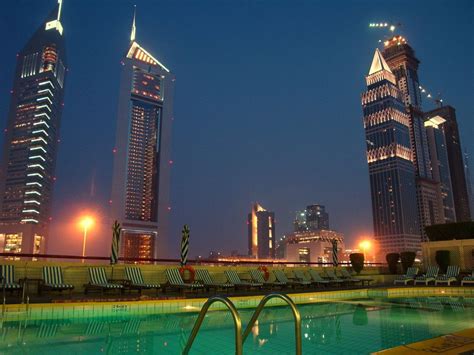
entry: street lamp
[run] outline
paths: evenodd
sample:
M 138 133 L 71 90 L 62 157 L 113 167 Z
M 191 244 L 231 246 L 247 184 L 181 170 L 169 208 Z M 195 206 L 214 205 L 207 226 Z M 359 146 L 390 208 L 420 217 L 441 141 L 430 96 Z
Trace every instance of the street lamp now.
M 359 247 L 363 250 L 364 258 L 365 260 L 367 251 L 368 250 L 371 248 L 371 242 L 367 240 L 365 240 L 359 243 Z
M 86 247 L 87 233 L 89 229 L 89 228 L 93 226 L 94 222 L 93 218 L 89 216 L 86 216 L 81 219 L 80 224 L 82 226 L 83 230 L 83 241 L 82 254 L 83 260 L 82 258 L 82 263 L 84 263 L 85 251 Z

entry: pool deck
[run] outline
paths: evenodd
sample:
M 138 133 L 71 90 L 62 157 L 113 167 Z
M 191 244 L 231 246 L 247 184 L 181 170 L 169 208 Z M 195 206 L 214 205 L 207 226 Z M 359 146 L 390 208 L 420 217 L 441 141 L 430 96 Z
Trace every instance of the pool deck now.
M 470 328 L 462 331 L 422 341 L 400 346 L 385 350 L 373 353 L 373 355 L 383 355 L 428 354 L 437 354 L 452 355 L 456 354 L 463 355 L 469 355 L 474 354 L 474 328 Z

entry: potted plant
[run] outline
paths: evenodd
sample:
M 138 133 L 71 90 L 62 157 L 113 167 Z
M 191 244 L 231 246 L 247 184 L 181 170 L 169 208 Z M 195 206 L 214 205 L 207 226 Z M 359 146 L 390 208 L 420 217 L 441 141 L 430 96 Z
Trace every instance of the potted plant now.
M 389 272 L 392 274 L 397 274 L 397 270 L 398 264 L 400 258 L 400 254 L 398 253 L 388 253 L 386 256 L 386 260 L 388 264 Z
M 401 252 L 400 254 L 401 264 L 402 262 L 403 273 L 406 273 L 408 268 L 413 266 L 415 260 L 416 254 L 415 252 L 411 251 L 404 251 L 406 252 Z
M 364 254 L 362 253 L 353 253 L 351 254 L 350 255 L 350 261 L 353 269 L 358 275 L 363 270 L 364 266 Z
M 450 262 L 450 251 L 448 250 L 437 250 L 435 256 L 435 258 L 436 262 L 443 273 L 446 273 L 448 266 Z

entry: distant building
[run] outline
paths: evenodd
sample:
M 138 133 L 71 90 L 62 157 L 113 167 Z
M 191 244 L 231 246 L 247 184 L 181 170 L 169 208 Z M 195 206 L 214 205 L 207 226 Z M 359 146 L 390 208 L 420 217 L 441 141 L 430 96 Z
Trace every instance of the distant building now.
M 418 75 L 418 67 L 420 62 L 416 57 L 413 49 L 402 36 L 395 36 L 384 42 L 384 49 L 382 54 L 396 79 L 397 85 L 402 94 L 403 99 L 409 119 L 410 143 L 412 153 L 412 157 L 415 168 L 417 193 L 417 201 L 419 220 L 420 235 L 425 239 L 424 227 L 434 224 L 444 223 L 443 208 L 441 202 L 441 193 L 440 184 L 433 179 L 431 171 L 426 132 L 424 125 L 424 115 L 422 111 L 421 93 Z
M 367 146 L 367 160 L 369 169 L 374 229 L 374 236 L 380 247 L 382 256 L 389 252 L 399 252 L 409 250 L 419 250 L 421 242 L 420 230 L 417 207 L 415 178 L 416 174 L 410 140 L 410 119 L 405 110 L 404 97 L 397 86 L 396 78 L 380 51 L 376 49 L 369 72 L 366 78 L 367 90 L 362 96 L 362 103 Z
M 325 211 L 325 206 L 316 204 L 307 206 L 305 210 L 297 212 L 294 223 L 294 231 L 310 231 L 329 230 L 329 214 Z
M 275 249 L 276 245 L 275 240 L 275 216 L 273 212 L 269 212 L 257 203 L 252 206 L 252 211 L 248 215 L 248 254 L 259 259 L 271 259 L 275 258 Z
M 456 218 L 452 191 L 452 187 L 449 166 L 445 137 L 442 125 L 445 121 L 441 116 L 434 116 L 432 117 L 427 117 L 424 124 L 426 129 L 432 169 L 432 175 L 434 180 L 440 183 L 440 194 L 443 211 L 444 220 L 443 223 L 452 223 L 456 222 Z
M 469 154 L 466 150 L 464 154 L 465 174 L 467 187 L 470 204 L 471 220 L 473 220 L 474 222 L 474 192 L 472 187 L 472 183 L 470 171 L 470 156 Z
M 5 131 L 4 144 L 0 183 L 0 252 L 35 253 L 44 252 L 48 234 L 55 174 L 56 160 L 63 107 L 64 89 L 67 67 L 63 28 L 60 20 L 62 3 L 59 3 L 18 54 L 8 117 L 7 127 Z
M 430 117 L 439 116 L 446 120 L 442 125 L 445 135 L 452 189 L 457 222 L 472 220 L 471 219 L 468 192 L 466 181 L 461 143 L 455 110 L 452 106 L 446 105 L 427 112 L 426 116 Z
M 344 239 L 343 234 L 329 230 L 322 230 L 318 231 L 311 231 L 295 232 L 289 235 L 285 238 L 286 252 L 286 262 L 317 262 L 332 263 L 333 259 L 332 248 L 333 248 L 332 241 L 335 238 L 338 242 L 338 256 L 340 261 L 341 259 L 344 248 Z
M 120 253 L 122 257 L 139 258 L 154 258 L 160 251 L 160 244 L 166 236 L 168 224 L 171 126 L 173 107 L 174 74 L 135 41 L 135 18 L 134 16 L 129 47 L 122 61 L 121 80 L 118 107 L 112 190 L 112 217 L 121 223 L 122 228 Z

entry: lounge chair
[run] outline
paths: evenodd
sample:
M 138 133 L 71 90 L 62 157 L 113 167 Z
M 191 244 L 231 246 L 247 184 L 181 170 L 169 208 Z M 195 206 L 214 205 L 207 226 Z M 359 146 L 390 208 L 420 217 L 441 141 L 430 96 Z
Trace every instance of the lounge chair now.
M 260 283 L 252 282 L 242 281 L 239 276 L 235 270 L 225 270 L 224 272 L 229 282 L 233 284 L 235 288 L 241 287 L 239 288 L 244 288 L 246 289 L 254 287 L 260 288 L 264 285 Z
M 71 284 L 66 284 L 64 281 L 61 266 L 44 266 L 42 269 L 43 280 L 40 286 L 40 290 L 46 290 L 57 291 L 70 290 L 70 294 L 75 287 Z
M 452 282 L 456 282 L 459 275 L 460 269 L 460 267 L 456 265 L 452 265 L 448 266 L 447 271 L 445 275 L 439 275 L 437 278 L 436 276 L 435 285 L 446 283 L 449 287 L 451 283 Z
M 402 283 L 405 285 L 412 281 L 414 282 L 414 280 L 418 272 L 418 268 L 416 267 L 409 267 L 407 270 L 405 275 L 401 275 L 397 277 L 394 281 L 394 284 Z
M 340 270 L 341 274 L 341 278 L 346 281 L 354 283 L 361 283 L 361 284 L 368 279 L 363 279 L 353 278 L 352 276 L 347 269 L 342 269 Z
M 155 289 L 157 290 L 161 288 L 161 284 L 148 284 L 144 282 L 143 276 L 140 268 L 138 267 L 125 267 L 125 272 L 126 278 L 128 282 L 127 287 L 130 289 L 138 290 L 141 295 L 142 290 L 151 289 Z
M 15 282 L 15 269 L 14 265 L 0 265 L 1 269 L 1 285 L 4 290 L 12 291 L 14 290 L 21 291 L 23 287 L 24 286 L 17 282 Z
M 414 286 L 418 283 L 423 283 L 427 286 L 432 280 L 434 283 L 438 275 L 439 270 L 439 266 L 429 266 L 427 270 L 426 274 L 416 277 L 414 281 Z
M 350 282 L 350 281 L 339 278 L 338 278 L 333 269 L 328 269 L 324 271 L 328 277 L 329 281 L 337 284 L 341 284 L 345 283 Z
M 175 269 L 166 269 L 165 271 L 168 282 L 167 286 L 174 289 L 178 289 L 184 292 L 186 290 L 194 290 L 201 289 L 204 287 L 202 284 L 196 283 L 186 283 L 184 282 L 178 269 L 174 268 Z
M 296 286 L 306 286 L 311 285 L 311 282 L 306 280 L 289 280 L 285 273 L 281 270 L 273 270 L 274 274 L 277 280 L 278 281 L 282 283 L 291 285 Z
M 91 267 L 88 269 L 89 273 L 89 284 L 84 285 L 86 295 L 89 290 L 99 290 L 103 293 L 107 290 L 120 290 L 120 292 L 123 292 L 123 284 L 109 282 L 107 278 L 105 268 L 103 267 Z
M 309 277 L 305 274 L 303 270 L 294 270 L 294 273 L 293 271 L 296 280 L 301 281 L 306 281 L 310 283 L 310 284 L 314 284 L 315 282 Z
M 464 286 L 466 284 L 474 284 L 474 270 L 472 270 L 472 272 L 470 276 L 466 276 L 462 279 L 461 284 L 461 286 Z
M 309 269 L 309 273 L 312 279 L 313 283 L 327 285 L 329 285 L 331 281 L 323 279 L 318 272 L 312 269 Z
M 196 269 L 196 271 L 197 279 L 203 283 L 204 287 L 208 290 L 212 288 L 216 290 L 221 289 L 225 289 L 232 288 L 235 286 L 231 283 L 223 283 L 215 282 L 207 269 Z
M 276 286 L 281 287 L 285 286 L 288 284 L 286 282 L 282 282 L 278 280 L 274 281 L 266 281 L 264 278 L 262 271 L 261 271 L 257 269 L 251 269 L 249 272 L 251 276 L 252 280 L 265 286 L 272 288 Z

